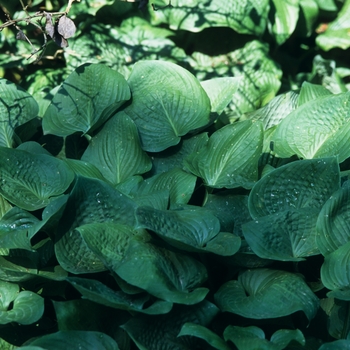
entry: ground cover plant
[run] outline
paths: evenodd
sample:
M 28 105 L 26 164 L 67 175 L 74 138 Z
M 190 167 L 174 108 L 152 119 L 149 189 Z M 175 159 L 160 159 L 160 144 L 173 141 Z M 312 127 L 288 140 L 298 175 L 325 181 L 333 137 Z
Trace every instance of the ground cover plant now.
M 350 191 L 349 174 L 350 94 L 349 89 L 350 1 L 316 0 L 246 0 L 175 0 L 144 4 L 104 0 L 102 1 L 1 1 L 0 166 L 0 349 L 220 349 L 350 349 L 349 301 L 350 297 Z

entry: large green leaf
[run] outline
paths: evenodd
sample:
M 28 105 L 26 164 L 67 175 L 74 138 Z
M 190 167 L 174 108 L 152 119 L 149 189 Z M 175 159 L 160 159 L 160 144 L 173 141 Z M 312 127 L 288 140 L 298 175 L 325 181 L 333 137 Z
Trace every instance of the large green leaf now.
M 240 238 L 230 233 L 219 233 L 220 227 L 220 221 L 206 209 L 199 207 L 191 207 L 180 210 L 158 210 L 148 207 L 139 207 L 136 211 L 137 222 L 139 227 L 150 229 L 167 242 L 172 245 L 178 248 L 186 251 L 205 252 L 209 252 L 220 255 L 232 255 L 236 253 L 240 246 Z
M 310 321 L 315 315 L 319 305 L 319 299 L 315 296 L 306 283 L 299 275 L 292 273 L 283 271 L 266 269 L 256 269 L 254 270 L 248 270 L 238 276 L 238 280 L 230 281 L 221 286 L 215 296 L 215 301 L 222 311 L 228 311 L 242 316 L 248 318 L 260 319 L 282 317 L 293 313 L 302 310 Z
M 42 317 L 44 310 L 44 299 L 35 293 L 30 291 L 20 291 L 19 285 L 6 282 L 0 280 L 0 324 L 5 324 L 15 322 L 25 325 L 31 324 L 37 321 Z M 13 303 L 13 305 L 9 304 Z
M 131 176 L 144 173 L 150 170 L 152 166 L 150 159 L 141 148 L 137 129 L 133 121 L 122 111 L 115 115 L 105 124 L 103 128 L 96 136 L 92 138 L 88 147 L 82 156 L 82 160 L 90 163 L 96 166 L 101 172 L 104 177 L 111 183 L 115 185 L 125 180 Z
M 45 113 L 43 120 L 43 129 L 45 134 L 54 134 L 60 136 L 66 136 L 78 131 L 86 133 L 100 125 L 108 119 L 116 109 L 122 105 L 126 100 L 130 99 L 130 91 L 127 83 L 124 77 L 119 73 L 101 64 L 84 64 L 71 73 L 54 96 L 50 104 Z
M 336 340 L 332 342 L 325 343 L 319 347 L 319 350 L 350 350 L 350 340 L 340 339 L 342 340 Z
M 137 186 L 131 193 L 136 199 L 140 196 L 154 193 L 165 190 L 169 191 L 170 201 L 170 207 L 175 206 L 187 204 L 191 197 L 195 188 L 196 180 L 195 176 L 177 168 L 172 168 L 174 169 L 168 171 L 151 177 L 146 179 Z
M 37 346 L 42 348 L 46 350 L 52 349 L 59 350 L 65 350 L 69 349 L 74 350 L 89 350 L 93 349 L 104 350 L 119 350 L 117 343 L 109 336 L 105 334 L 100 332 L 88 331 L 75 331 L 61 331 L 30 340 L 25 343 L 25 345 L 29 345 L 32 347 Z
M 334 192 L 339 189 L 340 184 L 339 167 L 336 158 L 322 158 L 324 159 L 302 160 L 293 162 L 280 167 L 272 171 L 262 178 L 253 188 L 249 196 L 249 209 L 251 216 L 255 219 L 271 214 L 303 208 L 310 208 L 321 209 L 323 205 Z
M 87 279 L 72 277 L 66 279 L 81 293 L 83 298 L 88 299 L 94 302 L 117 309 L 127 310 L 150 314 L 161 314 L 168 313 L 172 307 L 172 303 L 164 301 L 157 301 L 150 306 L 143 308 L 145 303 L 149 301 L 149 295 L 143 294 L 135 296 L 127 294 L 122 291 L 115 291 L 105 285 L 99 281 L 90 279 Z
M 238 350 L 254 350 L 252 349 L 261 350 L 281 350 L 286 349 L 287 345 L 292 341 L 298 342 L 301 346 L 305 346 L 305 339 L 302 333 L 299 329 L 293 330 L 281 329 L 272 334 L 270 341 L 265 339 L 265 335 L 263 330 L 257 327 L 253 326 L 246 327 L 232 326 L 228 326 L 224 332 L 224 338 L 227 342 L 229 340 L 234 343 Z
M 205 300 L 203 302 L 190 306 L 176 305 L 170 313 L 166 315 L 161 315 L 156 317 L 145 315 L 139 315 L 133 318 L 124 325 L 122 327 L 129 335 L 141 350 L 152 349 L 163 349 L 182 350 L 195 349 L 196 340 L 185 337 L 177 337 L 184 323 L 191 322 L 204 326 L 208 326 L 213 319 L 218 313 L 218 308 L 213 304 Z
M 99 230 L 97 235 L 94 229 L 87 226 L 79 227 L 79 231 L 89 247 L 109 269 L 116 273 L 125 281 L 146 291 L 155 296 L 170 302 L 189 304 L 193 304 L 203 300 L 208 291 L 206 288 L 195 288 L 199 285 L 207 278 L 206 270 L 203 265 L 194 259 L 185 255 L 172 252 L 163 248 L 162 249 L 144 241 L 149 239 L 143 235 L 139 237 L 130 237 L 132 233 L 129 231 L 129 238 L 123 238 L 122 232 L 117 232 L 111 228 L 104 228 Z
M 75 228 L 90 223 L 96 223 L 111 222 L 125 224 L 134 225 L 135 221 L 134 215 L 135 203 L 129 198 L 106 183 L 99 180 L 79 177 L 70 195 L 66 206 L 58 225 L 58 232 L 56 238 L 55 248 L 56 256 L 61 266 L 66 270 L 73 273 L 85 273 L 101 271 L 106 269 L 103 264 L 93 252 L 88 248 L 80 234 Z
M 339 248 L 325 256 L 324 262 L 321 268 L 321 280 L 325 287 L 332 291 L 327 294 L 330 297 L 334 297 L 338 299 L 345 300 L 350 300 L 350 272 L 348 268 L 350 261 L 350 242 L 348 242 Z
M 207 185 L 211 187 L 220 188 L 224 187 L 229 188 L 242 187 L 247 188 L 251 188 L 258 177 L 258 161 L 261 154 L 263 137 L 262 123 L 258 122 L 244 121 L 225 126 L 212 134 L 207 145 L 198 152 L 191 155 L 185 161 L 186 168 L 196 175 L 202 178 Z
M 68 187 L 74 178 L 74 174 L 64 162 L 51 156 L 44 154 L 34 154 L 20 150 L 0 147 L 0 193 L 8 200 L 19 207 L 28 210 L 36 210 L 45 207 L 50 201 L 52 197 L 62 194 Z
M 128 81 L 132 92 L 133 97 L 131 105 L 124 110 L 134 121 L 138 128 L 140 134 L 142 145 L 145 150 L 154 152 L 163 150 L 179 143 L 180 137 L 192 130 L 204 126 L 209 123 L 210 103 L 209 99 L 199 82 L 193 75 L 183 68 L 168 62 L 160 61 L 143 61 L 135 64 Z
M 337 156 L 340 163 L 350 156 L 350 151 L 347 143 L 350 133 L 350 112 L 348 106 L 350 99 L 350 92 L 340 94 L 322 97 L 303 104 L 291 113 L 278 125 L 272 139 L 274 142 L 274 149 L 279 157 L 289 157 L 295 154 L 299 157 L 308 159 Z
M 152 12 L 152 23 L 157 25 L 161 23 L 165 23 L 169 24 L 171 29 L 177 30 L 180 29 L 194 32 L 198 32 L 208 27 L 218 26 L 223 27 L 229 27 L 240 33 L 245 34 L 262 35 L 265 30 L 269 5 L 268 0 L 255 0 L 251 1 L 245 0 L 241 1 L 229 0 L 214 0 L 207 3 L 197 0 L 172 0 L 171 3 L 172 6 L 162 11 L 156 11 Z
M 300 91 L 298 101 L 298 106 L 300 106 L 303 104 L 321 97 L 332 95 L 332 93 L 323 86 L 321 85 L 312 84 L 308 82 L 304 81 L 302 85 Z
M 326 255 L 334 251 L 345 244 L 350 241 L 350 224 L 349 220 L 350 210 L 350 183 L 348 180 L 343 186 L 343 187 L 334 193 L 323 206 L 319 214 L 317 222 L 317 233 L 316 242 L 322 254 Z
M 244 237 L 256 255 L 262 258 L 286 261 L 301 261 L 305 257 L 318 254 L 319 252 L 316 242 L 316 221 L 320 210 L 312 208 L 305 208 L 300 210 L 291 210 L 262 217 L 243 225 L 243 229 Z
M 335 21 L 331 22 L 324 33 L 320 34 L 316 39 L 316 44 L 324 50 L 327 51 L 333 48 L 340 48 L 345 50 L 350 47 L 350 39 L 349 35 L 350 25 L 350 0 L 345 0 L 344 4 Z
M 31 95 L 15 84 L 5 79 L 0 79 L 0 94 L 1 98 L 0 103 L 0 146 L 5 147 L 12 147 L 16 138 L 15 131 L 14 133 L 15 128 L 23 124 L 32 119 L 37 117 L 39 109 L 37 103 Z

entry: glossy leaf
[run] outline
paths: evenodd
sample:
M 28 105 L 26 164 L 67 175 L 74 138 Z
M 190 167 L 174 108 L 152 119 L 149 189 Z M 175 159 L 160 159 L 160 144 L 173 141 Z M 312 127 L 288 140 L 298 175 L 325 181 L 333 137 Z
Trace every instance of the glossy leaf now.
M 139 349 L 168 348 L 170 343 L 173 350 L 177 350 L 194 349 L 196 343 L 195 339 L 189 339 L 186 337 L 178 337 L 178 334 L 185 323 L 190 322 L 204 326 L 208 326 L 213 319 L 218 313 L 218 308 L 213 304 L 205 300 L 199 304 L 188 306 L 176 305 L 170 313 L 166 315 L 161 315 L 156 318 L 146 315 L 139 315 L 126 323 L 122 327 L 137 345 Z
M 67 280 L 81 293 L 84 298 L 103 305 L 117 309 L 127 310 L 150 314 L 161 314 L 168 313 L 172 307 L 172 303 L 161 301 L 157 301 L 147 308 L 143 308 L 145 303 L 149 301 L 149 295 L 145 294 L 136 296 L 133 296 L 121 291 L 115 291 L 100 282 L 96 280 L 86 279 L 73 277 L 69 277 Z
M 317 244 L 322 254 L 326 256 L 328 254 L 336 250 L 345 244 L 350 241 L 350 225 L 348 219 L 350 208 L 350 182 L 345 182 L 343 187 L 334 193 L 328 200 L 322 208 L 319 214 L 317 222 Z
M 106 183 L 99 180 L 79 177 L 68 199 L 65 209 L 58 225 L 59 229 L 56 239 L 55 248 L 56 256 L 61 266 L 66 270 L 73 273 L 85 273 L 101 271 L 106 269 L 100 260 L 91 251 L 86 245 L 84 240 L 76 229 L 78 227 L 90 223 L 99 223 L 110 222 L 133 225 L 135 220 L 134 216 L 135 204 L 132 200 Z
M 309 288 L 305 281 L 299 276 L 289 272 L 266 269 L 256 269 L 246 271 L 239 276 L 237 281 L 230 281 L 221 286 L 215 296 L 215 301 L 221 310 L 231 312 L 242 316 L 248 318 L 260 319 L 273 318 L 289 315 L 297 311 L 303 311 L 310 321 L 315 315 L 319 305 L 319 300 Z
M 102 174 L 111 184 L 115 185 L 125 180 L 129 177 L 138 174 L 142 174 L 150 170 L 152 166 L 150 159 L 141 148 L 137 129 L 133 121 L 122 111 L 113 116 L 104 126 L 102 130 L 91 140 L 89 145 L 82 157 L 82 160 L 94 165 L 100 170 Z
M 278 126 L 272 138 L 275 144 L 275 151 L 279 157 L 289 157 L 295 154 L 299 157 L 309 159 L 337 156 L 340 163 L 350 156 L 350 152 L 347 143 L 348 138 L 350 134 L 349 110 L 347 106 L 350 100 L 350 92 L 340 94 L 322 97 L 303 104 L 284 119 Z
M 75 331 L 60 331 L 53 333 L 28 341 L 25 345 L 36 346 L 41 347 L 45 349 L 66 350 L 68 348 L 74 350 L 87 350 L 92 348 L 102 350 L 119 350 L 117 343 L 109 336 L 105 334 L 100 332 L 88 331 Z
M 34 154 L 21 150 L 5 148 L 0 148 L 0 193 L 8 200 L 22 209 L 31 210 L 36 210 L 45 207 L 50 201 L 52 197 L 60 195 L 66 190 L 74 178 L 74 174 L 63 161 L 44 154 Z
M 23 124 L 32 119 L 37 117 L 39 111 L 38 104 L 30 94 L 15 84 L 5 79 L 0 79 L 0 93 L 1 97 L 0 104 L 0 147 L 11 147 L 14 145 L 15 135 L 15 128 Z
M 207 145 L 198 152 L 189 156 L 185 162 L 186 168 L 196 175 L 202 178 L 208 186 L 216 188 L 233 188 L 238 187 L 251 188 L 258 177 L 258 160 L 261 154 L 263 137 L 262 125 L 260 122 L 254 123 L 250 121 L 245 121 L 239 123 L 227 125 L 212 134 Z
M 43 128 L 45 134 L 54 134 L 58 136 L 66 136 L 77 132 L 88 133 L 90 130 L 99 126 L 109 118 L 115 111 L 119 107 L 130 98 L 130 91 L 126 81 L 121 74 L 101 64 L 84 64 L 78 68 L 67 78 L 54 96 L 50 104 L 45 113 L 43 120 Z
M 133 119 L 139 131 L 143 149 L 147 151 L 155 152 L 163 150 L 179 143 L 180 137 L 185 135 L 190 131 L 208 124 L 209 120 L 210 106 L 210 102 L 207 95 L 197 79 L 186 70 L 179 66 L 163 61 L 143 61 L 135 64 L 128 81 L 133 95 L 132 103 L 123 111 Z M 163 89 L 158 89 L 160 83 Z
M 332 342 L 325 343 L 319 347 L 319 350 L 349 350 L 350 348 L 350 340 L 340 339 L 342 340 L 336 340 Z
M 271 214 L 279 213 L 289 210 L 294 210 L 304 208 L 311 208 L 320 209 L 332 194 L 334 192 L 339 189 L 340 182 L 338 162 L 336 158 L 322 158 L 324 159 L 305 160 L 295 161 L 280 167 L 272 171 L 262 178 L 253 188 L 249 196 L 249 209 L 251 216 L 255 219 Z
M 87 226 L 78 229 L 89 247 L 107 267 L 128 283 L 144 290 L 157 297 L 170 302 L 189 304 L 193 304 L 203 300 L 208 291 L 206 288 L 195 288 L 199 285 L 207 278 L 206 271 L 203 265 L 190 257 L 172 252 L 163 248 L 160 248 L 146 242 L 149 238 L 143 235 L 138 238 L 134 238 L 130 237 L 131 233 L 129 230 L 128 238 L 123 238 L 122 231 L 118 234 L 112 229 L 107 228 L 99 231 L 97 236 L 94 230 Z
M 16 322 L 23 325 L 29 325 L 39 320 L 43 314 L 44 310 L 44 299 L 35 293 L 30 291 L 21 291 L 18 285 L 7 282 L 0 281 L 0 294 L 1 298 L 0 309 L 0 324 L 8 324 L 6 323 Z M 13 306 L 9 307 L 12 302 Z
M 307 82 L 303 82 L 299 95 L 298 102 L 298 106 L 300 106 L 303 104 L 321 97 L 323 97 L 331 95 L 331 92 L 321 85 L 312 84 Z
M 319 252 L 316 242 L 316 222 L 318 215 L 318 209 L 309 208 L 301 210 L 291 210 L 262 217 L 243 225 L 243 231 L 245 239 L 256 255 L 262 258 L 286 261 L 301 261 L 305 257 L 318 254 Z
M 167 242 L 176 247 L 186 251 L 209 252 L 220 255 L 232 255 L 236 253 L 240 246 L 240 238 L 230 233 L 219 233 L 220 227 L 219 220 L 208 211 L 202 208 L 193 207 L 186 208 L 182 210 L 158 210 L 146 207 L 139 207 L 136 212 L 138 227 L 150 229 Z

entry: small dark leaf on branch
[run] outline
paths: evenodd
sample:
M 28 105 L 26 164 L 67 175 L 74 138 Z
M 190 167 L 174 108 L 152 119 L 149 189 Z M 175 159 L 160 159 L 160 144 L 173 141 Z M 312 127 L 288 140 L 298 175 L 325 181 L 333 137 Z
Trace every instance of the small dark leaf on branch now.
M 57 45 L 61 47 L 61 48 L 65 48 L 68 47 L 68 41 L 62 36 L 56 32 L 53 38 L 53 39 Z
M 60 17 L 59 21 L 58 22 L 58 31 L 61 36 L 66 39 L 70 38 L 71 37 L 75 34 L 76 30 L 76 27 L 73 21 L 65 16 Z
M 54 34 L 55 31 L 54 26 L 52 22 L 52 17 L 49 13 L 45 13 L 46 18 L 46 22 L 45 29 L 47 34 L 52 38 L 53 38 Z
M 24 31 L 19 30 L 16 35 L 16 39 L 19 40 L 27 41 L 26 40 L 26 35 L 22 32 Z

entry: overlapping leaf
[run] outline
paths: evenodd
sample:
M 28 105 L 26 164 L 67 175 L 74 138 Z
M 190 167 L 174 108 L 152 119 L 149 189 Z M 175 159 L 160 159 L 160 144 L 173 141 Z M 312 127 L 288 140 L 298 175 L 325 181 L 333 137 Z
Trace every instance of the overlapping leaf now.
M 0 193 L 8 200 L 19 207 L 28 210 L 34 210 L 45 207 L 50 201 L 50 198 L 62 194 L 68 187 L 74 178 L 74 174 L 64 162 L 51 156 L 44 154 L 34 154 L 21 150 L 5 148 L 0 148 Z
M 229 188 L 241 187 L 248 188 L 252 187 L 258 176 L 258 161 L 261 154 L 263 137 L 262 123 L 258 122 L 254 123 L 250 121 L 245 121 L 225 126 L 212 134 L 207 145 L 198 152 L 189 156 L 185 162 L 186 168 L 196 175 L 202 178 L 207 185 L 211 187 L 220 188 L 224 187 Z
M 119 73 L 101 64 L 84 64 L 78 68 L 67 78 L 54 96 L 50 104 L 45 113 L 43 120 L 43 129 L 45 134 L 54 134 L 58 136 L 66 136 L 78 132 L 86 133 L 102 124 L 126 101 L 130 98 L 130 90 L 124 77 Z
M 0 280 L 0 324 L 5 324 L 15 322 L 25 325 L 31 324 L 40 319 L 44 311 L 44 299 L 34 292 L 28 291 L 20 291 L 19 285 L 6 282 Z M 13 306 L 9 307 L 12 302 Z
M 303 208 L 310 208 L 321 209 L 323 205 L 334 192 L 339 189 L 340 184 L 339 169 L 336 158 L 322 158 L 324 159 L 303 160 L 290 163 L 272 171 L 262 178 L 253 188 L 249 196 L 249 210 L 251 215 L 255 219 L 271 214 Z
M 181 67 L 168 62 L 160 61 L 143 61 L 135 64 L 128 81 L 133 95 L 132 104 L 125 109 L 125 113 L 133 119 L 139 130 L 143 149 L 154 152 L 163 150 L 179 143 L 180 137 L 186 134 L 191 130 L 202 127 L 209 123 L 210 103 L 209 99 L 207 95 L 197 79 L 190 73 Z
M 238 276 L 238 280 L 230 281 L 221 286 L 215 296 L 215 301 L 222 311 L 228 311 L 242 316 L 248 318 L 260 319 L 281 317 L 302 310 L 310 321 L 315 315 L 319 305 L 319 300 L 301 277 L 293 273 L 282 271 L 266 269 L 256 269 L 254 270 L 248 270 Z
M 350 156 L 350 153 L 347 142 L 350 134 L 350 114 L 348 106 L 350 99 L 350 92 L 335 95 L 321 97 L 303 104 L 287 116 L 278 126 L 272 138 L 275 146 L 275 151 L 279 157 L 289 157 L 295 154 L 299 157 L 308 159 L 337 156 L 340 163 Z
M 82 160 L 90 163 L 96 166 L 100 170 L 102 174 L 111 184 L 115 185 L 136 174 L 141 174 L 150 170 L 152 165 L 150 159 L 141 148 L 137 129 L 133 121 L 123 112 L 120 112 L 115 115 L 105 124 L 103 128 L 91 141 L 88 147 L 82 156 Z
M 75 228 L 90 223 L 96 223 L 111 222 L 125 224 L 134 225 L 135 220 L 134 216 L 135 204 L 132 200 L 106 183 L 96 179 L 79 177 L 70 195 L 66 206 L 60 221 L 58 225 L 59 229 L 56 239 L 55 248 L 56 256 L 60 264 L 65 270 L 75 273 L 84 273 L 101 271 L 106 269 L 103 264 L 96 255 L 92 253 L 79 233 Z
M 186 251 L 209 252 L 220 255 L 232 255 L 236 253 L 240 246 L 240 238 L 230 233 L 220 232 L 220 223 L 218 219 L 208 211 L 203 208 L 196 207 L 188 208 L 181 210 L 158 210 L 147 207 L 139 207 L 136 212 L 138 226 L 149 229 L 157 233 L 157 235 L 172 245 Z

